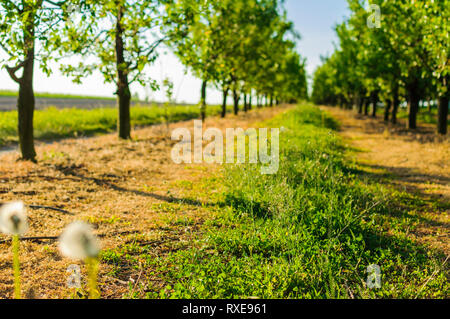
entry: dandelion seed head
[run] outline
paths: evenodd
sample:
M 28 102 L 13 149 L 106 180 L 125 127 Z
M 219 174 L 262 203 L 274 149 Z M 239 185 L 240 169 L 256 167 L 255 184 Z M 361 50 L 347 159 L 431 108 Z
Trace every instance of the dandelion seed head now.
M 72 259 L 76 259 L 80 260 L 88 258 L 93 258 L 97 257 L 100 251 L 100 244 L 96 236 L 94 235 L 92 226 L 84 222 L 79 222 L 79 221 L 71 224 L 66 227 L 59 239 L 59 248 L 62 254 L 67 257 Z
M 23 235 L 28 229 L 28 224 L 26 210 L 24 203 L 20 201 L 13 202 L 7 203 L 0 207 L 0 231 L 8 235 Z

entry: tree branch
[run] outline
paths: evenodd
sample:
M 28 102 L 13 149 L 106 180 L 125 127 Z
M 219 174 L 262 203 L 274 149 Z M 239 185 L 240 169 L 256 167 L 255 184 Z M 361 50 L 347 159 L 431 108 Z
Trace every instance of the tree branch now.
M 5 45 L 0 42 L 0 46 L 9 56 L 13 56 L 13 54 Z
M 15 4 L 15 3 L 10 0 L 4 0 L 4 2 L 5 2 L 9 5 L 15 8 L 18 12 L 18 13 L 22 14 L 23 12 L 23 10 L 19 8 L 19 6 Z
M 46 2 L 58 7 L 60 7 L 69 1 L 66 0 L 57 2 L 56 2 L 49 0 L 44 0 L 44 2 Z
M 148 49 L 143 52 L 143 56 L 146 56 L 147 58 L 151 56 L 160 44 L 169 39 L 168 35 L 154 42 Z M 136 63 L 136 64 L 128 69 L 131 71 L 133 71 L 137 69 L 138 67 L 138 63 Z
M 18 78 L 16 74 L 16 73 L 19 69 L 23 68 L 26 62 L 26 60 L 24 60 L 14 67 L 5 66 L 6 69 L 12 79 L 19 84 L 22 82 L 22 78 Z

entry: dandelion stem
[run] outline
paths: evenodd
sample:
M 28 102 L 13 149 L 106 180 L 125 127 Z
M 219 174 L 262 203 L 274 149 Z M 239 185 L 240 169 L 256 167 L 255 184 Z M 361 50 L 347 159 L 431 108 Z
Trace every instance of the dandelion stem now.
M 88 258 L 87 257 L 86 262 L 88 269 L 88 276 L 89 298 L 92 299 L 99 299 L 100 297 L 99 291 L 97 286 L 98 264 L 98 259 L 96 258 Z
M 14 292 L 15 299 L 21 299 L 21 290 L 20 273 L 19 252 L 19 236 L 17 235 L 13 235 L 12 247 L 13 251 L 13 262 L 14 274 L 14 278 L 15 294 Z

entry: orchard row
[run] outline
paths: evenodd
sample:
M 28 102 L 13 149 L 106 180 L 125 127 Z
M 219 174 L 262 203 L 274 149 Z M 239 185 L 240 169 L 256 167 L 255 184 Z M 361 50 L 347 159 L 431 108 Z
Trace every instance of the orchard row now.
M 0 49 L 7 53 L 9 59 L 0 62 L 0 67 L 5 67 L 11 77 L 19 86 L 18 110 L 19 122 L 18 129 L 20 148 L 23 159 L 36 160 L 33 130 L 33 119 L 35 104 L 33 85 L 34 68 L 38 67 L 50 76 L 52 62 L 58 62 L 61 72 L 78 83 L 94 72 L 101 72 L 106 83 L 115 83 L 119 114 L 117 129 L 120 138 L 127 139 L 131 138 L 130 102 L 133 95 L 129 86 L 135 82 L 155 90 L 160 86 L 152 79 L 149 68 L 157 59 L 160 46 L 169 47 L 195 75 L 202 80 L 199 116 L 204 119 L 206 115 L 206 89 L 209 84 L 223 91 L 223 108 L 222 117 L 226 115 L 227 96 L 232 93 L 235 115 L 239 112 L 240 104 L 247 110 L 254 104 L 262 105 L 263 98 L 270 105 L 298 100 L 307 96 L 307 87 L 304 60 L 295 49 L 295 43 L 299 36 L 293 29 L 293 24 L 287 20 L 284 8 L 279 0 L 35 0 L 31 1 L 8 0 L 0 2 Z M 168 79 L 164 84 L 170 97 L 173 86 Z
M 369 114 L 369 106 L 372 105 L 372 115 L 376 116 L 378 102 L 383 102 L 385 120 L 396 123 L 399 106 L 407 101 L 409 114 L 408 129 L 417 128 L 417 115 L 420 105 L 438 104 L 438 133 L 446 135 L 450 89 L 449 89 L 450 69 L 449 63 L 450 41 L 450 2 L 445 0 L 424 1 L 420 0 L 408 1 L 373 0 L 369 2 L 358 0 L 348 0 L 351 14 L 347 20 L 336 27 L 339 43 L 334 53 L 323 60 L 323 65 L 315 71 L 312 97 L 315 102 L 357 109 L 359 113 Z

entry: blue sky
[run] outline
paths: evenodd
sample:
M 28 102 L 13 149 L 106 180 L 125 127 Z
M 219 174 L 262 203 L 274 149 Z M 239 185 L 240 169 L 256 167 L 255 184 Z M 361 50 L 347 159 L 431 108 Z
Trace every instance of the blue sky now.
M 334 50 L 333 44 L 336 40 L 336 35 L 333 29 L 334 25 L 343 21 L 345 16 L 349 16 L 348 6 L 346 0 L 286 0 L 285 7 L 287 10 L 289 20 L 294 22 L 296 30 L 301 34 L 302 38 L 298 45 L 298 50 L 303 56 L 307 58 L 307 69 L 309 74 L 312 74 L 317 66 L 321 64 L 320 59 L 321 55 L 331 54 Z
M 320 62 L 320 56 L 333 53 L 333 42 L 337 40 L 333 28 L 335 24 L 342 21 L 344 16 L 348 15 L 347 0 L 286 0 L 285 5 L 290 20 L 294 22 L 296 30 L 301 34 L 302 38 L 298 44 L 298 50 L 307 60 L 307 72 L 311 75 Z M 171 53 L 161 56 L 151 68 L 149 74 L 153 79 L 160 81 L 167 77 L 173 81 L 175 96 L 178 102 L 198 103 L 201 82 L 190 74 L 185 74 L 185 69 Z M 95 74 L 85 79 L 82 85 L 76 85 L 66 78 L 59 74 L 57 65 L 53 65 L 54 73 L 48 78 L 38 70 L 36 71 L 34 85 L 37 92 L 77 94 L 100 96 L 111 96 L 115 90 L 112 84 L 104 84 L 101 74 Z M 152 92 L 137 85 L 132 88 L 133 92 L 137 92 L 141 98 L 148 95 L 152 100 L 161 101 L 165 99 L 165 92 Z M 17 90 L 17 86 L 9 77 L 4 69 L 0 69 L 0 89 Z M 220 93 L 210 87 L 208 91 L 208 103 L 220 104 L 221 99 Z M 0 58 L 5 57 L 0 49 Z

